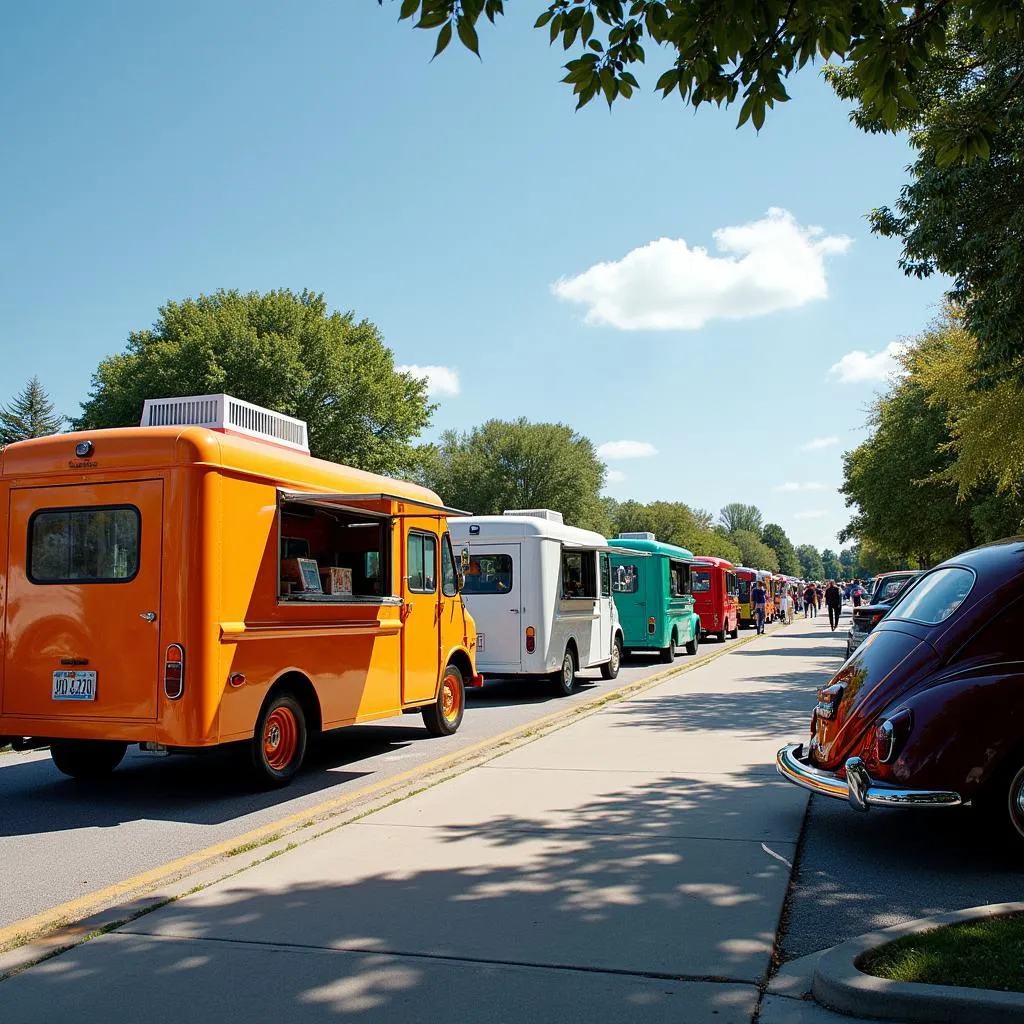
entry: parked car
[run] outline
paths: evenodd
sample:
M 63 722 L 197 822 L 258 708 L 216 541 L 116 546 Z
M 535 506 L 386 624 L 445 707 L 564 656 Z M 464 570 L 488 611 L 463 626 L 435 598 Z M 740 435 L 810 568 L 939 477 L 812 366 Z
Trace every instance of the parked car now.
M 847 659 L 862 644 L 873 629 L 888 612 L 899 595 L 907 585 L 922 575 L 921 571 L 906 570 L 884 574 L 877 577 L 866 604 L 852 609 L 851 626 L 847 639 L 846 654 Z
M 1024 674 L 1019 642 L 1024 628 L 1024 538 L 1014 538 L 969 551 L 929 571 L 900 594 L 889 613 L 828 684 L 818 691 L 808 743 L 791 743 L 778 751 L 776 768 L 787 780 L 822 795 L 846 799 L 859 811 L 876 806 L 950 807 L 969 802 L 996 812 L 1015 837 L 1024 840 Z

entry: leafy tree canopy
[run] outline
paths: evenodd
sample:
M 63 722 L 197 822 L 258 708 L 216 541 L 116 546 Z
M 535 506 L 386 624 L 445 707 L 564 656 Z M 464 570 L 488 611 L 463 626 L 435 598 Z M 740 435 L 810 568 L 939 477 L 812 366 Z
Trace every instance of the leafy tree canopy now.
M 837 554 L 830 549 L 824 549 L 821 554 L 824 571 L 824 577 L 831 580 L 838 580 L 844 578 L 844 568 Z
M 740 550 L 740 564 L 751 568 L 768 570 L 772 572 L 779 572 L 779 562 L 775 551 L 761 540 L 760 533 L 750 530 L 740 529 L 732 532 L 728 537 Z
M 738 122 L 762 126 L 768 108 L 789 99 L 784 79 L 817 57 L 847 61 L 863 108 L 890 128 L 918 104 L 913 88 L 935 52 L 944 50 L 954 10 L 986 41 L 1006 35 L 1019 39 L 1022 21 L 1019 0 L 919 0 L 914 5 L 898 0 L 742 0 L 716 5 L 702 0 L 549 0 L 536 0 L 540 9 L 536 25 L 571 53 L 563 81 L 572 88 L 579 108 L 600 95 L 610 105 L 618 98 L 628 99 L 640 86 L 632 71 L 647 60 L 646 42 L 667 56 L 655 87 L 664 96 L 675 94 L 692 106 L 739 104 Z M 504 0 L 400 0 L 399 18 L 413 20 L 418 28 L 436 31 L 435 57 L 455 38 L 479 57 L 478 27 L 484 17 L 493 23 L 504 11 Z
M 450 504 L 476 514 L 499 514 L 510 508 L 547 508 L 562 512 L 566 523 L 607 534 L 610 526 L 606 504 L 599 497 L 606 472 L 592 442 L 563 424 L 531 423 L 524 418 L 509 422 L 493 419 L 465 433 L 446 431 L 437 444 L 419 449 L 418 478 Z
M 995 379 L 1008 372 L 1024 381 L 1024 343 L 1019 326 L 1024 320 L 1024 31 L 1024 9 L 1019 1 L 1000 14 L 971 3 L 943 3 L 944 36 L 909 84 L 895 121 L 881 116 L 873 94 L 866 92 L 855 62 L 848 67 L 827 69 L 838 95 L 856 103 L 852 120 L 865 131 L 906 130 L 917 156 L 897 202 L 870 215 L 874 232 L 903 240 L 902 269 L 911 276 L 926 277 L 940 272 L 953 279 L 950 299 L 962 306 L 964 325 L 980 344 L 980 364 Z
M 19 441 L 59 433 L 63 428 L 67 418 L 57 413 L 38 376 L 33 376 L 26 384 L 22 391 L 6 405 L 0 407 L 0 447 Z
M 653 532 L 659 540 L 686 548 L 696 555 L 714 555 L 738 563 L 740 556 L 739 548 L 727 536 L 715 530 L 709 514 L 696 510 L 681 502 L 657 501 L 646 504 L 634 501 L 618 502 L 611 508 L 613 536 L 621 532 Z
M 721 510 L 719 516 L 719 522 L 725 529 L 727 533 L 731 534 L 738 530 L 744 530 L 759 534 L 763 524 L 762 512 L 754 505 L 735 502 L 726 505 Z
M 322 294 L 281 290 L 262 294 L 225 291 L 164 305 L 153 328 L 131 333 L 126 350 L 103 360 L 93 375 L 91 391 L 75 426 L 86 429 L 138 424 L 144 399 L 224 392 L 307 421 L 312 454 L 374 472 L 397 473 L 413 466 L 412 440 L 428 425 L 433 409 L 427 398 L 425 382 L 395 371 L 393 359 L 377 328 L 367 320 L 356 321 L 352 313 L 329 312 Z
M 822 555 L 815 546 L 808 544 L 801 544 L 796 547 L 795 551 L 801 566 L 801 576 L 805 579 L 813 581 L 821 581 L 825 579 L 826 573 Z
M 774 550 L 778 559 L 780 572 L 786 575 L 798 576 L 801 572 L 801 566 L 794 547 L 782 527 L 777 524 L 769 523 L 764 526 L 760 537 L 764 543 Z

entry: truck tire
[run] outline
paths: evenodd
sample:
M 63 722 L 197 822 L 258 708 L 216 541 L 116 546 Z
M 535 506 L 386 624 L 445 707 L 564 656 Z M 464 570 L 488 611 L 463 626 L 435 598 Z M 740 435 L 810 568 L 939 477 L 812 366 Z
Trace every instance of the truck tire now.
M 601 666 L 601 670 L 602 678 L 606 680 L 613 680 L 618 676 L 621 664 L 622 656 L 622 646 L 620 637 L 616 636 L 613 641 L 610 660 Z
M 439 737 L 453 735 L 461 724 L 465 708 L 465 690 L 464 679 L 459 667 L 449 662 L 444 671 L 439 694 L 435 703 L 422 709 L 422 715 L 425 727 L 431 736 Z
M 685 648 L 687 654 L 692 656 L 697 654 L 699 649 L 701 632 L 699 626 L 694 628 L 691 639 L 686 643 Z
M 552 674 L 551 679 L 557 694 L 561 696 L 570 696 L 574 691 L 576 684 L 576 663 L 572 648 L 567 646 L 563 658 L 561 668 Z
M 254 785 L 261 789 L 278 788 L 289 784 L 302 767 L 308 740 L 308 732 L 305 713 L 296 697 L 289 691 L 282 691 L 265 702 L 257 721 L 253 737 L 249 744 L 249 774 Z
M 739 619 L 737 615 L 736 623 L 733 629 L 729 630 L 729 637 L 732 639 L 737 639 L 739 634 Z
M 677 653 L 677 641 L 678 637 L 676 631 L 673 630 L 667 647 L 660 649 L 659 656 L 661 662 L 671 664 L 675 660 Z
M 78 740 L 60 740 L 50 744 L 51 758 L 56 768 L 63 774 L 72 778 L 83 780 L 97 780 L 109 776 L 123 760 L 127 749 L 127 743 L 108 741 Z

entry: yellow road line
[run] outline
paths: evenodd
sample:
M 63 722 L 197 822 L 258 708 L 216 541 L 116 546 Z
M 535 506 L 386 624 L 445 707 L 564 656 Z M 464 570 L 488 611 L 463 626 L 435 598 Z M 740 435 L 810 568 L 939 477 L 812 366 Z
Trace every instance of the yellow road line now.
M 535 719 L 372 784 L 278 819 L 248 832 L 220 842 L 127 879 L 19 921 L 0 929 L 0 951 L 31 936 L 41 935 L 49 929 L 78 922 L 126 895 L 139 896 L 163 883 L 217 859 L 242 846 L 256 843 L 315 819 L 329 817 L 358 802 L 472 759 L 477 755 L 493 749 L 494 753 L 518 735 L 528 734 L 522 738 L 535 739 L 538 731 L 569 722 L 587 711 L 634 694 L 709 663 L 757 638 L 756 634 L 742 638 L 738 643 L 652 675 L 543 717 Z

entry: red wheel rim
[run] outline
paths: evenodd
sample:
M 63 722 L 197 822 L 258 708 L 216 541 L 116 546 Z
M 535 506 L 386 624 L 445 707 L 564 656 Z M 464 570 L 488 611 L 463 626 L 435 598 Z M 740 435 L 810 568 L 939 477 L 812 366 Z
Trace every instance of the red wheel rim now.
M 462 693 L 458 678 L 452 674 L 447 674 L 443 681 L 441 695 L 441 708 L 444 718 L 449 722 L 454 722 L 458 717 L 461 709 Z
M 294 758 L 298 742 L 298 728 L 295 715 L 289 708 L 282 706 L 274 709 L 266 719 L 263 738 L 264 756 L 269 767 L 279 772 L 288 767 Z

